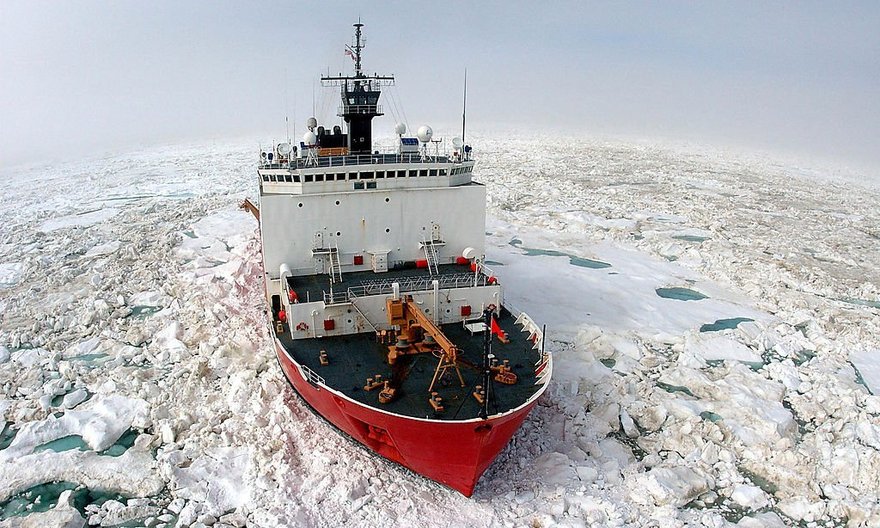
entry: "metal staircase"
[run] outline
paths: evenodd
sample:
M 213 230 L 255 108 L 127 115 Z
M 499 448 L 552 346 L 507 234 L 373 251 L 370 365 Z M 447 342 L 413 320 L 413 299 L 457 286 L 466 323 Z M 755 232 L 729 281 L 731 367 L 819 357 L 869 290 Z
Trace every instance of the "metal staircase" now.
M 438 263 L 439 258 L 438 257 L 436 247 L 433 240 L 426 240 L 423 236 L 422 244 L 428 265 L 429 272 L 432 276 L 439 274 Z
M 334 240 L 329 253 L 331 283 L 342 283 L 342 275 L 341 262 L 339 256 L 338 246 Z

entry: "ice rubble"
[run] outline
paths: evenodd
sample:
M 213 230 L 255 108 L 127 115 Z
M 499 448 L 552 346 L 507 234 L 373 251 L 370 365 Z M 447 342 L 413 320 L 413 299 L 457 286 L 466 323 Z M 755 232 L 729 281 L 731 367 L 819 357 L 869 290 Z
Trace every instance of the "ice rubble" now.
M 879 297 L 877 190 L 832 181 L 815 186 L 793 169 L 707 150 L 697 152 L 583 138 L 541 140 L 537 151 L 532 137 L 474 138 L 490 202 L 487 251 L 511 303 L 547 324 L 559 367 L 551 389 L 468 499 L 377 459 L 335 433 L 294 397 L 275 364 L 265 330 L 255 221 L 233 205 L 255 189 L 251 147 L 240 144 L 175 146 L 50 168 L 4 175 L 0 221 L 0 405 L 8 447 L 0 450 L 0 474 L 6 496 L 51 480 L 65 480 L 125 497 L 75 509 L 66 491 L 50 511 L 1 520 L 0 525 L 71 526 L 89 524 L 311 526 L 412 525 L 437 526 L 781 526 L 786 524 L 870 526 L 880 524 L 880 400 L 864 386 L 877 390 L 878 309 L 870 305 Z M 88 451 L 34 451 L 60 435 L 81 435 Z M 116 458 L 100 452 L 129 428 L 140 433 L 132 447 Z M 705 295 L 700 301 L 683 301 L 657 296 L 658 288 L 686 288 Z M 753 319 L 727 329 L 701 333 L 701 326 L 730 317 Z M 571 256 L 609 263 L 602 269 L 573 265 Z

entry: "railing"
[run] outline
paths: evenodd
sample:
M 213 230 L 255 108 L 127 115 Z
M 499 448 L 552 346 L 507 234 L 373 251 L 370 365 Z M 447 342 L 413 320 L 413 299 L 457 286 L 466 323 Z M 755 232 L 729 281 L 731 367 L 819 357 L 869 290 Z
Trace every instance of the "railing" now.
M 437 280 L 441 289 L 448 289 L 474 286 L 474 275 L 470 273 L 459 273 L 432 277 L 415 277 L 367 281 L 356 287 L 351 287 L 344 293 L 335 292 L 332 296 L 325 292 L 324 297 L 326 304 L 351 302 L 358 297 L 389 294 L 393 292 L 393 283 L 398 283 L 400 293 L 407 293 L 421 291 L 429 291 L 433 289 L 433 280 Z M 477 280 L 476 286 L 488 286 L 488 277 L 480 274 Z
M 342 292 L 334 292 L 332 293 L 324 292 L 324 303 L 328 305 L 331 304 L 344 303 L 349 302 L 349 294 L 346 290 Z
M 325 385 L 325 379 L 316 373 L 304 364 L 299 364 L 299 368 L 303 376 L 308 382 L 316 385 L 319 384 Z
M 423 156 L 419 153 L 397 153 L 396 149 L 393 153 L 365 154 L 356 154 L 341 156 L 317 156 L 313 158 L 295 158 L 281 162 L 260 162 L 260 169 L 293 169 L 339 167 L 362 165 L 402 164 L 460 163 L 470 161 L 470 157 L 457 158 L 446 155 L 436 155 L 428 154 Z
M 371 104 L 364 105 L 345 104 L 338 106 L 337 115 L 342 116 L 346 114 L 383 114 L 383 109 L 381 105 L 369 105 Z

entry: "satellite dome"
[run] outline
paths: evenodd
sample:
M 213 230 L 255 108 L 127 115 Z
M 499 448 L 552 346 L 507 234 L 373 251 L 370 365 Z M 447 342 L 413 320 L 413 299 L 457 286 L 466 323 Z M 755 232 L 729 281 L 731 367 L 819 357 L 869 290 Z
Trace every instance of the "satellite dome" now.
M 430 141 L 433 135 L 433 131 L 431 127 L 427 125 L 423 125 L 418 129 L 417 134 L 418 139 L 422 143 L 426 143 Z
M 279 143 L 277 146 L 277 150 L 279 154 L 283 156 L 287 156 L 291 151 L 291 145 L 288 143 Z
M 454 148 L 459 149 L 463 146 L 463 140 L 459 137 L 454 137 L 452 140 L 452 144 Z
M 307 131 L 303 136 L 303 143 L 308 146 L 314 146 L 317 141 L 317 137 L 315 133 L 311 131 Z
M 311 129 L 317 126 L 317 121 L 315 117 L 310 117 L 309 119 L 308 117 L 306 124 L 309 129 Z
M 402 122 L 398 122 L 395 126 L 394 128 L 395 134 L 399 135 L 400 136 L 406 133 L 406 128 L 407 130 L 406 124 Z

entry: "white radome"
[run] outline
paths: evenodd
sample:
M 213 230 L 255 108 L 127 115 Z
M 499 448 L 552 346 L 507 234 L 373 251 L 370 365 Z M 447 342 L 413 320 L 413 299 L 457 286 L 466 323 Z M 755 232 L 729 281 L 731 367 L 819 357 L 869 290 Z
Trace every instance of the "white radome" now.
M 463 146 L 463 140 L 459 137 L 454 137 L 452 140 L 452 144 L 454 148 L 459 149 Z
M 317 137 L 315 133 L 311 131 L 307 131 L 303 136 L 303 143 L 308 146 L 312 146 L 316 144 L 317 140 Z
M 288 155 L 291 151 L 291 146 L 290 144 L 285 142 L 286 143 L 279 143 L 277 147 L 277 150 L 280 155 L 284 156 Z
M 405 123 L 400 122 L 395 125 L 394 132 L 399 136 L 401 136 L 406 133 L 407 128 Z
M 433 135 L 433 131 L 431 127 L 427 125 L 423 125 L 418 129 L 417 134 L 418 139 L 422 143 L 426 143 L 430 141 Z
M 310 129 L 317 127 L 317 121 L 315 117 L 311 117 L 307 119 L 307 127 Z

